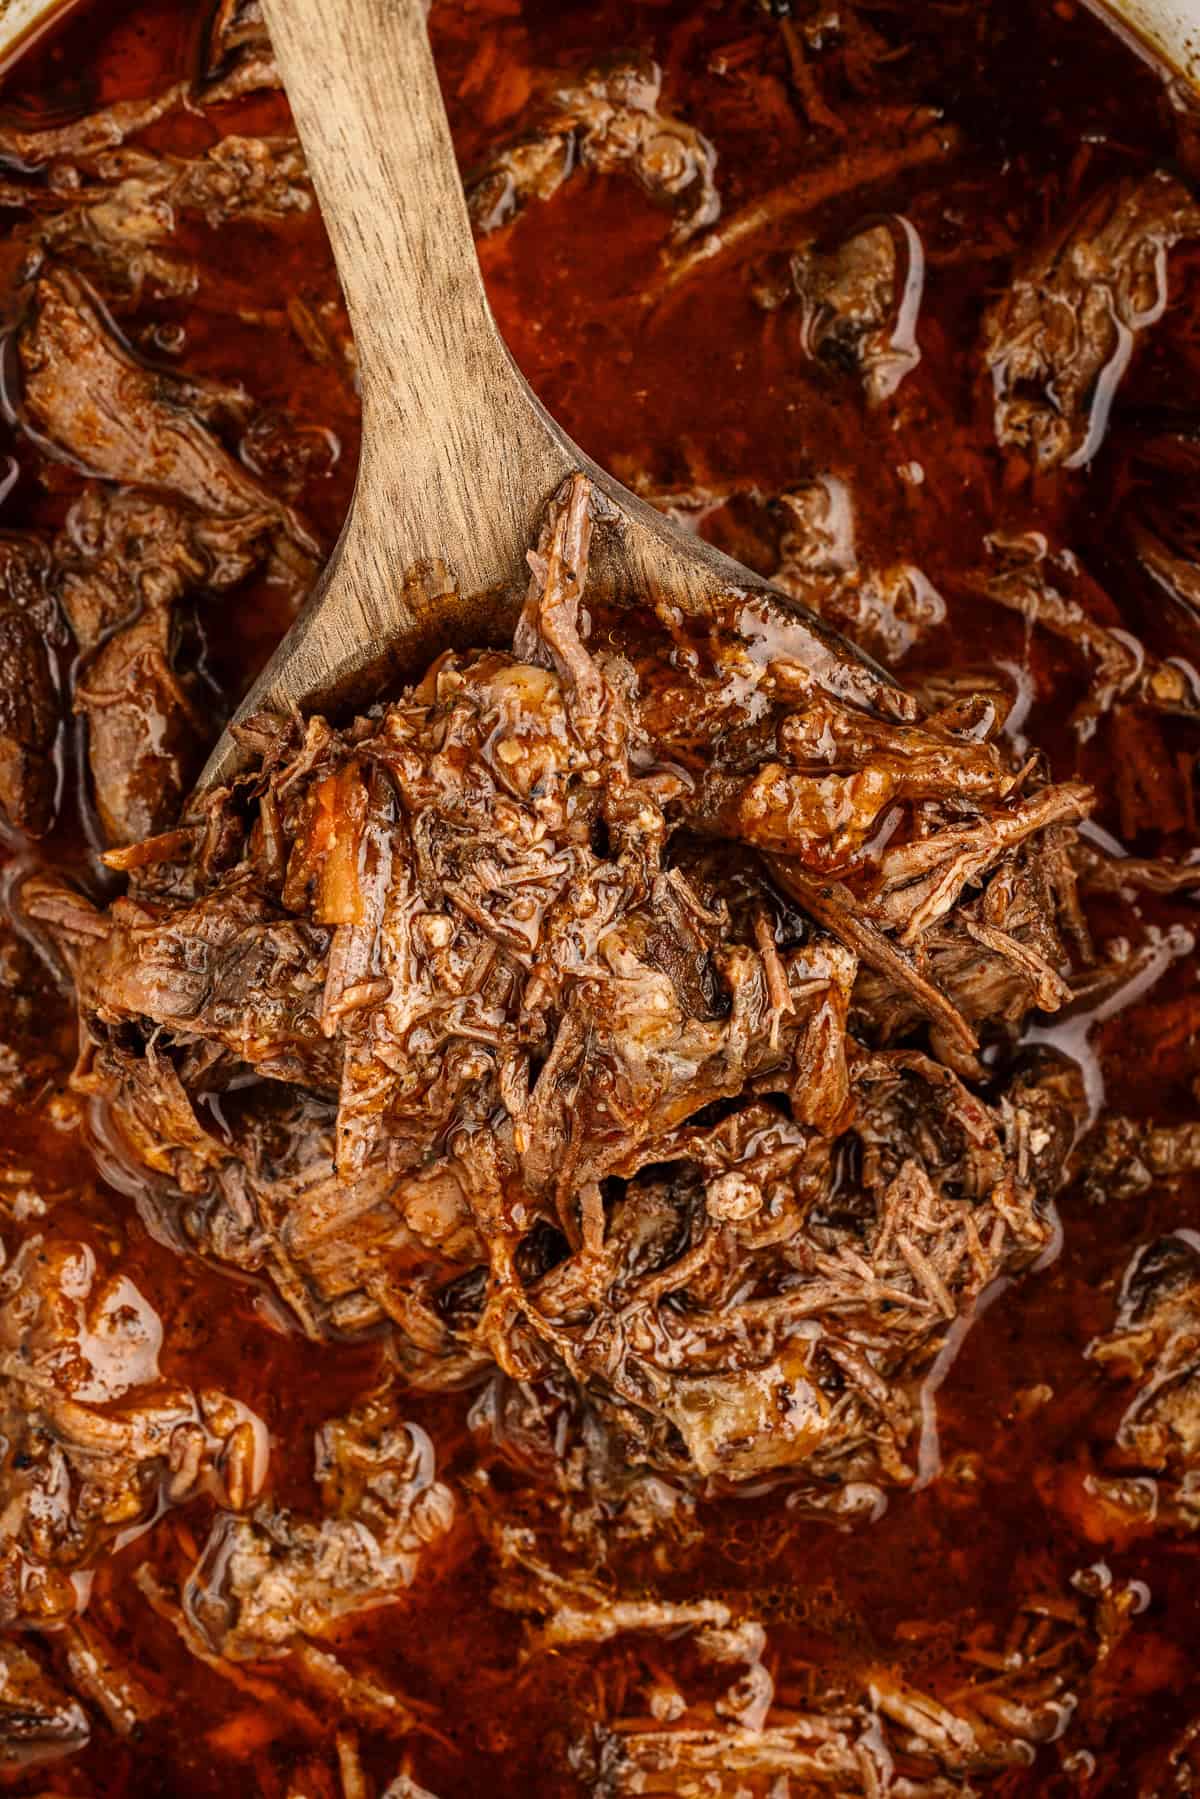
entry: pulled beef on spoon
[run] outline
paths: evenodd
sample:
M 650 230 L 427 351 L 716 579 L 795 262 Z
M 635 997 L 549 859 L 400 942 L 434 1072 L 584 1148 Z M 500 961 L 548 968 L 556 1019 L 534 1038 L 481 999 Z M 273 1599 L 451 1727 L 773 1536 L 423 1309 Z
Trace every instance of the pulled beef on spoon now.
M 87 1043 L 77 1082 L 101 1101 L 105 1150 L 144 1175 L 159 1228 L 177 1242 L 272 1281 L 311 1335 L 399 1325 L 412 1379 L 446 1385 L 500 1369 L 513 1377 L 569 1376 L 636 1459 L 659 1469 L 739 1480 L 780 1468 L 803 1471 L 825 1500 L 911 1476 L 918 1378 L 985 1286 L 1034 1262 L 1053 1240 L 1053 1203 L 1080 1103 L 1077 1084 L 1053 1064 L 985 1081 L 970 990 L 939 981 L 944 934 L 960 912 L 981 957 L 1014 970 L 1009 1018 L 1066 997 L 1061 881 L 1023 874 L 1088 807 L 1086 789 L 1041 787 L 988 740 L 993 713 L 964 701 L 923 720 L 899 694 L 890 720 L 822 685 L 779 637 L 758 660 L 718 605 L 701 645 L 667 609 L 633 633 L 619 614 L 595 629 L 584 606 L 594 497 L 576 476 L 547 520 L 512 653 L 445 654 L 417 685 L 346 729 L 262 720 L 246 736 L 260 764 L 193 824 L 114 856 L 132 887 L 103 914 L 61 884 L 28 881 L 24 902 L 72 962 Z

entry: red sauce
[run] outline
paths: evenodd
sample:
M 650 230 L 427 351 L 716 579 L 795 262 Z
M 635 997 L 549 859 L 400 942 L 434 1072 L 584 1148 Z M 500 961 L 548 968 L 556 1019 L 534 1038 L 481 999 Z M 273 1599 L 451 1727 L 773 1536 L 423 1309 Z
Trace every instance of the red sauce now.
M 1161 81 L 1073 0 L 946 1 L 862 12 L 891 54 L 863 64 L 843 55 L 829 90 L 835 109 L 869 130 L 873 108 L 937 105 L 966 133 L 960 155 L 833 201 L 804 226 L 835 241 L 863 217 L 899 210 L 917 225 L 931 272 L 918 328 L 921 356 L 892 409 L 867 418 L 857 388 L 799 355 L 789 319 L 755 307 L 741 265 L 718 266 L 648 315 L 638 294 L 654 273 L 671 222 L 626 182 L 583 174 L 480 245 L 487 286 L 503 333 L 543 401 L 599 463 L 664 489 L 701 485 L 778 493 L 810 473 L 837 474 L 853 489 L 863 561 L 914 562 L 947 597 L 947 618 L 903 670 L 1008 663 L 1030 671 L 1037 689 L 1022 729 L 1049 754 L 1056 779 L 1081 774 L 1101 791 L 1100 823 L 1139 854 L 1184 854 L 1194 843 L 1194 723 L 1109 719 L 1082 745 L 1066 725 L 1084 671 L 1060 644 L 961 589 L 987 530 L 1036 528 L 1073 547 L 1113 599 L 1123 625 L 1162 655 L 1197 656 L 1195 634 L 1133 570 L 1121 510 L 1150 478 L 1136 455 L 1140 420 L 1156 412 L 1200 418 L 1200 244 L 1172 254 L 1169 310 L 1134 362 L 1103 450 L 1089 470 L 1040 476 L 995 448 L 978 322 L 1018 254 L 1107 179 L 1174 161 L 1176 140 Z M 707 1503 L 705 1558 L 676 1581 L 681 1592 L 749 1593 L 770 1627 L 781 1687 L 802 1685 L 802 1667 L 867 1647 L 879 1660 L 926 1632 L 934 1655 L 981 1622 L 1008 1620 L 1015 1592 L 1062 1586 L 1101 1557 L 1119 1577 L 1146 1582 L 1149 1606 L 1104 1676 L 1111 1700 L 1093 1771 L 1066 1782 L 1052 1757 L 986 1787 L 1007 1795 L 1160 1793 L 1139 1783 L 1149 1755 L 1200 1710 L 1198 1543 L 1165 1535 L 1098 1544 L 1078 1500 L 1080 1476 L 1110 1437 L 1122 1401 L 1082 1352 L 1111 1321 L 1117 1283 L 1138 1244 L 1200 1219 L 1194 1182 L 1100 1205 L 1071 1192 L 1062 1199 L 1063 1250 L 1051 1266 L 998 1298 L 970 1333 L 935 1398 L 940 1478 L 851 1533 L 801 1521 L 775 1496 Z M 431 22 L 447 101 L 464 166 L 513 126 L 532 68 L 576 68 L 622 44 L 649 48 L 663 66 L 670 107 L 714 140 L 725 212 L 842 150 L 797 104 L 778 24 L 751 4 L 608 0 L 443 0 Z M 0 1119 L 4 1156 L 43 1189 L 71 1192 L 45 1228 L 120 1245 L 124 1267 L 166 1323 L 165 1373 L 226 1388 L 260 1413 L 273 1433 L 273 1492 L 287 1503 L 310 1499 L 312 1430 L 371 1383 L 376 1348 L 319 1346 L 272 1328 L 260 1295 L 150 1240 L 130 1199 L 98 1179 L 72 1114 L 47 1094 Z M 414 1776 L 438 1796 L 574 1792 L 561 1755 L 584 1657 L 522 1661 L 520 1621 L 491 1606 L 488 1557 L 464 1529 L 443 1565 L 426 1569 L 403 1605 L 367 1617 L 344 1641 L 437 1710 L 436 1730 L 407 1744 Z M 130 1584 L 143 1560 L 169 1572 L 190 1563 L 208 1528 L 203 1504 L 173 1514 L 96 1570 L 89 1614 L 168 1705 L 138 1741 L 122 1741 L 100 1725 L 75 1759 L 13 1781 L 13 1792 L 193 1797 L 288 1790 L 288 1770 L 331 1751 L 333 1725 L 318 1742 L 196 1661 Z M 335 468 L 307 482 L 296 503 L 330 543 L 348 506 L 357 452 L 356 400 L 343 370 L 312 362 L 286 318 L 289 298 L 315 308 L 337 291 L 320 224 L 312 216 L 266 227 L 189 225 L 183 240 L 221 290 L 139 311 L 138 341 L 152 346 L 182 327 L 186 371 L 244 383 L 257 401 L 333 429 L 341 447 Z M 2 100 L 21 123 L 46 123 L 157 90 L 193 70 L 204 9 L 167 0 L 116 0 L 80 9 L 8 75 Z M 1168 1119 L 1194 1117 L 1200 1057 L 1197 963 L 1187 957 L 1141 1001 L 1095 1029 L 1091 1042 L 1110 1107 Z M 203 616 L 209 665 L 229 698 L 243 690 L 288 622 L 262 583 Z M 82 482 L 11 432 L 4 445 L 22 472 L 0 509 L 3 529 L 56 529 Z M 282 97 L 263 92 L 207 115 L 173 115 L 144 134 L 150 149 L 193 154 L 226 131 L 277 133 L 288 125 Z M 433 1436 L 447 1478 L 471 1466 L 470 1395 L 415 1396 L 407 1409 Z M 772 572 L 775 523 L 747 499 L 716 513 L 707 527 L 726 548 Z M 89 859 L 78 809 L 70 804 L 40 854 L 67 864 Z M 364 1757 L 381 1790 L 402 1759 L 397 1745 L 369 1737 Z M 1195 924 L 1188 900 L 1142 900 L 1143 919 Z M 1120 791 L 1135 753 L 1146 782 L 1136 819 Z

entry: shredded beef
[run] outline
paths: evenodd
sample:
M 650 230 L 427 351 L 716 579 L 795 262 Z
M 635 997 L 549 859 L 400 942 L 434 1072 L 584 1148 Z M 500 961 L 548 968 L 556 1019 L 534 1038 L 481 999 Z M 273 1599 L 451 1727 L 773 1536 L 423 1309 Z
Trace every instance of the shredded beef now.
M 923 285 L 923 254 L 916 232 L 907 219 L 895 218 L 865 227 L 831 251 L 810 243 L 797 248 L 788 259 L 785 281 L 767 280 L 759 287 L 759 302 L 770 310 L 793 299 L 799 303 L 804 351 L 834 368 L 848 368 L 861 374 L 868 402 L 875 406 L 890 398 L 921 357 L 915 336 Z
M 985 359 L 995 389 L 995 433 L 1000 444 L 1026 450 L 1041 469 L 1089 463 L 1104 436 L 1114 395 L 1125 374 L 1138 334 L 1157 322 L 1166 306 L 1165 253 L 1182 239 L 1200 232 L 1200 211 L 1183 183 L 1163 171 L 1102 189 L 1082 211 L 1040 248 L 989 312 L 985 326 Z
M 77 1081 L 105 1102 L 110 1145 L 147 1173 L 163 1230 L 215 1258 L 270 1278 L 311 1334 L 396 1323 L 412 1379 L 439 1385 L 487 1372 L 575 1381 L 623 1452 L 648 1467 L 741 1481 L 770 1469 L 803 1471 L 819 1504 L 846 1487 L 911 1480 L 917 1377 L 985 1285 L 1033 1263 L 1052 1238 L 1052 1205 L 1082 1102 L 1076 1084 L 1054 1063 L 1015 1072 L 990 1096 L 976 1089 L 978 1028 L 1068 998 L 1070 879 L 1061 837 L 1089 807 L 1086 789 L 1038 787 L 989 740 L 995 709 L 960 701 L 926 718 L 882 687 L 892 718 L 841 695 L 834 663 L 819 677 L 780 644 L 757 666 L 716 612 L 703 637 L 669 614 L 631 634 L 615 615 L 594 649 L 584 606 L 594 503 L 586 480 L 573 480 L 546 523 L 512 654 L 443 655 L 419 684 L 343 731 L 262 720 L 249 731 L 262 767 L 185 828 L 116 856 L 132 887 L 105 915 L 54 882 L 29 881 L 23 898 L 72 963 L 88 1044 Z M 220 1137 L 202 1117 L 203 1095 L 235 1090 Z M 954 959 L 960 935 L 993 981 Z M 691 653 L 686 685 L 675 672 L 682 630 Z M 863 854 L 888 818 L 888 848 Z M 923 1028 L 944 1064 L 913 1045 Z
M 1093 1341 L 1088 1354 L 1113 1378 L 1135 1386 L 1119 1422 L 1105 1470 L 1089 1478 L 1097 1499 L 1107 1503 L 1117 1529 L 1160 1525 L 1183 1532 L 1200 1527 L 1200 1253 L 1192 1232 L 1182 1231 L 1144 1245 L 1125 1271 L 1113 1326 Z
M 1101 718 L 1121 705 L 1136 703 L 1169 716 L 1200 717 L 1200 685 L 1188 664 L 1156 657 L 1118 624 L 1119 612 L 1070 552 L 1054 553 L 1040 533 L 1009 536 L 997 533 L 988 539 L 992 565 L 972 580 L 972 589 L 1071 646 L 1089 667 L 1088 691 L 1071 720 L 1081 738 L 1090 738 Z
M 207 105 L 217 105 L 264 88 L 278 87 L 280 82 L 259 0 L 219 0 L 210 25 L 198 83 L 200 100 Z
M 484 167 L 468 177 L 468 200 L 476 230 L 486 234 L 511 220 L 532 199 L 548 199 L 578 167 L 604 173 L 627 169 L 651 198 L 675 211 L 674 240 L 682 241 L 712 225 L 721 210 L 714 177 L 717 152 L 696 129 L 659 111 L 663 72 L 647 57 L 627 57 L 585 72 L 578 82 L 554 86 L 545 94 L 534 130 L 495 152 Z
M 1059 53 L 1092 30 L 1071 8 L 862 5 L 437 6 L 430 23 L 491 304 L 534 388 L 632 488 L 775 583 L 771 591 L 597 593 L 590 551 L 611 571 L 621 521 L 580 475 L 547 508 L 512 640 L 446 655 L 354 716 L 251 718 L 231 785 L 188 801 L 220 725 L 308 594 L 348 505 L 359 441 L 357 356 L 258 0 L 212 0 L 184 43 L 138 0 L 90 72 L 86 21 L 37 55 L 47 93 L 20 92 L 0 129 L 8 445 L 0 558 L 0 1347 L 0 1785 L 81 1791 L 227 1785 L 272 1799 L 431 1799 L 469 1789 L 691 1799 L 931 1799 L 1134 1787 L 1146 1799 L 1200 1784 L 1190 1567 L 1200 1515 L 1200 1138 L 1194 931 L 1196 780 L 1198 570 L 1194 129 L 1175 87 L 1180 155 L 1154 121 L 1153 78 L 1125 65 L 1137 111 Z M 104 104 L 131 41 L 160 86 Z
M 142 363 L 123 343 L 95 294 L 70 269 L 51 266 L 35 280 L 30 312 L 18 336 L 24 405 L 31 421 L 55 449 L 105 480 L 132 484 L 190 503 L 199 513 L 224 521 L 270 519 L 276 536 L 274 553 L 282 567 L 311 578 L 317 545 L 302 524 L 228 454 L 210 428 L 214 414 L 229 404 L 228 395 Z
M 266 1473 L 266 1429 L 245 1406 L 218 1391 L 193 1392 L 161 1378 L 158 1365 L 163 1323 L 128 1276 L 105 1268 L 90 1244 L 32 1235 L 0 1277 L 0 1407 L 5 1530 L 0 1550 L 0 1626 L 57 1626 L 74 1613 L 87 1587 L 75 1580 L 123 1532 L 154 1517 L 159 1508 L 205 1493 L 235 1510 L 253 1502 Z
M 275 522 L 262 512 L 231 520 L 208 517 L 186 503 L 133 490 L 94 487 L 75 504 L 55 545 L 56 579 L 61 602 L 80 652 L 73 705 L 87 719 L 89 767 L 102 834 L 108 844 L 132 843 L 172 823 L 199 768 L 210 736 L 210 697 L 177 655 L 183 602 L 193 597 L 214 597 L 270 563 Z
M 30 1650 L 11 1638 L 0 1641 L 0 1769 L 11 1771 L 56 1760 L 74 1753 L 88 1741 L 91 1726 L 83 1706 L 44 1671 Z
M 94 292 L 73 272 L 52 263 L 37 277 L 20 341 L 25 409 L 55 450 L 104 480 L 83 492 L 51 546 L 29 539 L 7 546 L 8 569 L 21 569 L 26 587 L 34 570 L 50 604 L 59 601 L 80 653 L 74 684 L 74 709 L 86 717 L 89 769 L 100 834 L 107 844 L 130 844 L 172 823 L 204 759 L 213 701 L 183 649 L 186 603 L 220 594 L 258 572 L 302 595 L 315 575 L 317 544 L 304 523 L 223 446 L 217 427 L 246 424 L 251 406 L 243 390 L 187 380 L 145 364 L 124 344 Z M 27 645 L 28 680 L 12 688 L 11 777 L 6 776 L 4 705 L 0 705 L 0 802 L 11 784 L 17 823 L 44 830 L 57 778 L 50 755 L 58 726 L 57 704 L 42 644 Z M 14 606 L 0 612 L 0 652 L 10 640 L 14 657 L 32 628 Z

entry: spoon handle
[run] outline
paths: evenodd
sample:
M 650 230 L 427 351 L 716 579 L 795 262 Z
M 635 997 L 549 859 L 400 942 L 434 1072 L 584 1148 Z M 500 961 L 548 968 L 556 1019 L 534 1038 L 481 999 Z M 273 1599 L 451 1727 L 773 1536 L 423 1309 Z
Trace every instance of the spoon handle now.
M 432 431 L 440 437 L 450 391 L 493 374 L 498 346 L 482 283 L 421 0 L 264 0 L 263 10 L 342 282 L 360 362 L 365 432 L 368 439 L 395 430 L 412 440 Z
M 522 553 L 538 510 L 573 464 L 571 448 L 545 416 L 501 340 L 486 298 L 421 0 L 263 0 L 264 13 L 336 262 L 354 333 L 361 386 L 363 437 L 354 501 L 342 538 L 293 632 L 254 691 L 256 703 L 281 703 L 298 690 L 314 697 L 342 690 L 348 676 L 403 641 L 410 666 L 455 641 L 477 641 L 488 620 L 477 596 L 492 594 L 507 623 L 526 574 Z

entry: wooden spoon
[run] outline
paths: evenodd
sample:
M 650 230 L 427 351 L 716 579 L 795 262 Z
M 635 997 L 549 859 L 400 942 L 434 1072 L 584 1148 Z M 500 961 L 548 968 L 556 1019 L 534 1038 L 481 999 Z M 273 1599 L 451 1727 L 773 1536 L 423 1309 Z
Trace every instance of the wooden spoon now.
M 746 595 L 746 634 L 871 705 L 890 689 L 888 678 L 815 618 L 752 573 L 662 516 L 590 461 L 540 405 L 499 337 L 486 298 L 420 0 L 262 0 L 266 18 L 344 290 L 359 358 L 363 415 L 361 459 L 350 514 L 320 582 L 234 718 L 364 700 L 391 676 L 416 673 L 446 646 L 500 641 L 511 630 L 528 577 L 526 550 L 535 541 L 544 507 L 567 475 L 582 469 L 614 506 L 618 524 L 597 534 L 592 576 L 598 591 L 615 596 L 658 593 L 689 613 L 706 611 L 717 593 Z M 229 778 L 243 759 L 227 728 L 200 779 L 201 792 Z

